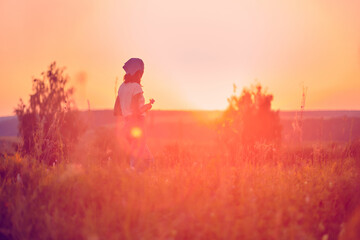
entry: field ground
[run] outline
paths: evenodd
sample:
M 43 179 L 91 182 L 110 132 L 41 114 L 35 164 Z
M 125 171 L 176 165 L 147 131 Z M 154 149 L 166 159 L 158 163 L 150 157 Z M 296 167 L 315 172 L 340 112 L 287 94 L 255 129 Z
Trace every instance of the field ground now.
M 121 120 L 107 122 L 106 118 L 92 119 L 92 126 L 73 149 L 67 161 L 53 166 L 44 165 L 33 159 L 21 156 L 12 148 L 20 142 L 16 137 L 0 138 L 0 146 L 4 154 L 0 156 L 0 239 L 212 239 L 316 239 L 327 240 L 338 239 L 345 240 L 360 239 L 360 143 L 347 141 L 339 142 L 325 140 L 304 142 L 300 145 L 286 140 L 280 149 L 265 145 L 258 145 L 254 152 L 244 152 L 232 157 L 217 134 L 216 121 L 209 121 L 201 115 L 186 114 L 179 118 L 169 120 L 164 113 L 148 119 L 148 144 L 156 161 L 147 169 L 131 170 L 129 166 L 126 141 L 120 137 Z
M 353 158 L 333 159 L 313 164 L 305 164 L 299 167 L 276 164 L 253 164 L 240 161 L 233 162 L 204 156 L 193 159 L 191 155 L 196 149 L 177 150 L 171 149 L 153 166 L 142 172 L 130 170 L 126 162 L 108 162 L 102 165 L 94 163 L 86 165 L 75 163 L 61 164 L 54 167 L 49 167 L 24 159 L 17 155 L 0 160 L 1 189 L 0 210 L 1 217 L 0 236 L 5 239 L 324 239 L 358 239 L 359 219 L 360 210 L 356 211 L 359 206 L 359 169 Z

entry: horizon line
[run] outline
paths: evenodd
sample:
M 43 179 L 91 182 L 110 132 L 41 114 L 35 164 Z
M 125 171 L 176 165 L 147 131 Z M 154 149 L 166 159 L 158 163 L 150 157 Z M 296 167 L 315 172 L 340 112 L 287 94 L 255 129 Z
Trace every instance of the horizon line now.
M 184 112 L 194 112 L 198 111 L 199 112 L 219 112 L 227 110 L 225 109 L 211 109 L 213 110 L 205 109 L 153 109 L 150 111 L 165 111 Z M 330 109 L 311 109 L 307 110 L 303 110 L 305 112 L 360 112 L 360 109 L 336 109 L 338 110 Z M 114 109 L 108 108 L 98 108 L 94 109 L 90 109 L 90 111 L 111 111 Z M 274 111 L 285 112 L 300 112 L 301 110 L 288 110 L 290 109 L 285 110 L 277 109 L 273 109 Z M 0 118 L 11 117 L 16 117 L 16 113 L 12 115 L 1 115 Z M 75 109 L 81 112 L 85 112 L 89 110 L 87 109 Z

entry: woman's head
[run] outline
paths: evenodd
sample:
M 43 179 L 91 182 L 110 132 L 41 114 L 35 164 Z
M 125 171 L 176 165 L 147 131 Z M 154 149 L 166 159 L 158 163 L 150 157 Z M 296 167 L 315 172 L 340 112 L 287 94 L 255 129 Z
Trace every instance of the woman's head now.
M 143 75 L 144 71 L 144 62 L 139 58 L 131 58 L 124 64 L 123 69 L 124 69 L 126 73 L 124 77 L 124 79 L 125 83 L 130 82 L 135 82 L 140 83 L 142 75 Z

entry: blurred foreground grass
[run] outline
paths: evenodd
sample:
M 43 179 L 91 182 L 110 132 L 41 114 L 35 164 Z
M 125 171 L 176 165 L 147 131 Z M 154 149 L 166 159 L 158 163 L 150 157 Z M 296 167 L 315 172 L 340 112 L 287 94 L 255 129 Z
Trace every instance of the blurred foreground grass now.
M 209 159 L 188 164 L 176 164 L 172 167 L 157 165 L 141 173 L 128 169 L 125 163 L 112 163 L 102 166 L 98 165 L 62 164 L 53 167 L 49 167 L 16 155 L 0 159 L 0 239 L 190 239 L 339 239 L 351 239 L 352 233 L 355 237 L 359 221 L 350 219 L 359 218 L 360 212 L 353 214 L 359 202 L 359 171 L 352 158 L 340 159 L 333 159 L 321 164 L 306 164 L 300 167 L 285 167 L 280 164 L 262 165 L 243 163 L 233 166 L 219 159 Z M 166 154 L 160 161 L 167 162 Z

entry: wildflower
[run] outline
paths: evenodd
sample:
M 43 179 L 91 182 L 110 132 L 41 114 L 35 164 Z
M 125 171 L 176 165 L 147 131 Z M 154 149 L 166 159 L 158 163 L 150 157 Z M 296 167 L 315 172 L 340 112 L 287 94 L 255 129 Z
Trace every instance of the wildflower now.
M 20 173 L 18 173 L 16 179 L 17 183 L 21 183 L 20 184 L 22 183 L 22 179 Z
M 318 226 L 318 228 L 321 232 L 325 230 L 325 227 L 323 223 L 321 221 Z M 323 235 L 323 237 L 324 237 L 324 236 Z M 323 239 L 323 238 L 322 237 L 322 239 Z

